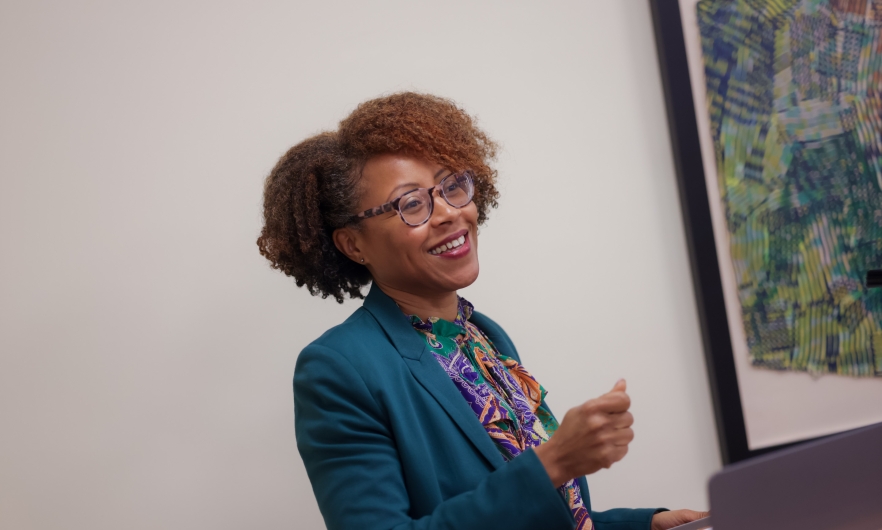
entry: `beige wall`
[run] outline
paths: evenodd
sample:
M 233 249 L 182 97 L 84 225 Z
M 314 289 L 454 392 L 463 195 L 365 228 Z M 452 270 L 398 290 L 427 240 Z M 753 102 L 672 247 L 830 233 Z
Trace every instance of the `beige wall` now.
M 595 507 L 637 506 L 706 507 L 705 479 L 720 466 L 679 208 L 647 1 L 482 2 L 229 2 L 208 2 L 4 2 L 0 7 L 0 443 L 0 529 L 160 529 L 321 528 L 321 519 L 294 443 L 290 381 L 297 354 L 304 345 L 359 306 L 316 299 L 270 268 L 257 251 L 262 179 L 285 149 L 309 135 L 332 126 L 360 101 L 396 89 L 420 89 L 457 99 L 504 147 L 499 163 L 503 200 L 481 233 L 482 277 L 463 294 L 508 329 L 528 367 L 550 391 L 549 402 L 557 413 L 608 390 L 620 376 L 628 379 L 638 433 L 626 460 L 589 478 Z

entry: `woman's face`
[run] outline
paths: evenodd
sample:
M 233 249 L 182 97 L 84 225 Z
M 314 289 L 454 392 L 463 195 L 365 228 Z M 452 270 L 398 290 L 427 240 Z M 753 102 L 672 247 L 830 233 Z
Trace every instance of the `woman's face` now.
M 395 210 L 360 221 L 361 229 L 352 233 L 359 260 L 363 258 L 375 281 L 382 287 L 388 287 L 419 296 L 443 295 L 465 287 L 476 281 L 479 270 L 477 254 L 477 209 L 473 201 L 461 208 L 452 207 L 437 191 L 433 194 L 434 210 L 427 223 L 417 226 L 406 225 Z M 384 204 L 415 188 L 428 188 L 436 185 L 452 172 L 439 165 L 407 156 L 387 154 L 373 157 L 364 165 L 361 184 L 363 195 L 359 203 L 358 212 Z M 454 241 L 462 236 L 466 239 L 461 246 L 436 253 L 439 246 Z

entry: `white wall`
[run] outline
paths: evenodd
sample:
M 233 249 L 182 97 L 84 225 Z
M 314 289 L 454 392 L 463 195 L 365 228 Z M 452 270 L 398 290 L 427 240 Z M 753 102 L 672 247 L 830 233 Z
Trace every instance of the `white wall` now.
M 394 90 L 417 89 L 455 98 L 504 146 L 499 163 L 503 200 L 481 233 L 482 278 L 463 295 L 507 328 L 529 368 L 550 392 L 549 401 L 558 414 L 628 378 L 638 434 L 625 461 L 590 478 L 594 506 L 706 507 L 705 480 L 720 466 L 647 3 L 643 1 L 446 2 L 227 2 L 16 1 L 0 3 L 0 419 L 0 529 L 160 529 L 321 528 L 321 519 L 294 443 L 290 379 L 297 354 L 304 345 L 359 306 L 312 298 L 267 264 L 257 252 L 262 179 L 285 149 L 315 132 L 335 126 L 359 101 Z

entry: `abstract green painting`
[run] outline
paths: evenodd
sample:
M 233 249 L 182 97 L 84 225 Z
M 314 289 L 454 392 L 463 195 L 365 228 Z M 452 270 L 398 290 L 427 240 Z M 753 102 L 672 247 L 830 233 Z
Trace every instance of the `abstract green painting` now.
M 882 0 L 701 0 L 697 6 L 710 119 L 720 194 L 751 363 L 762 368 L 882 378 L 882 289 L 867 289 L 863 281 L 867 270 L 882 268 Z

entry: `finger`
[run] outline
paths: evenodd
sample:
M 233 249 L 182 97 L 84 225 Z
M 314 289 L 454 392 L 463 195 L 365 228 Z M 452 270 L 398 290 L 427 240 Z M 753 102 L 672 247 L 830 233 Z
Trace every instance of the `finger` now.
M 676 510 L 670 513 L 675 516 L 678 524 L 683 524 L 701 519 L 710 516 L 709 512 L 702 512 L 691 510 L 685 509 Z
M 626 455 L 628 451 L 628 446 L 615 446 L 608 451 L 607 455 L 606 464 L 604 467 L 608 469 L 612 464 L 622 460 Z
M 624 378 L 618 380 L 612 389 L 611 392 L 615 392 L 619 391 L 624 392 L 626 391 L 627 384 Z
M 634 438 L 634 433 L 633 429 L 627 428 L 623 429 L 619 429 L 615 431 L 610 435 L 608 439 L 613 445 L 618 446 L 625 446 L 629 444 Z
M 624 392 L 617 391 L 605 394 L 593 400 L 596 410 L 609 413 L 621 413 L 627 411 L 629 408 L 631 403 L 628 394 Z
M 634 424 L 634 419 L 632 413 L 625 411 L 627 412 L 617 413 L 611 415 L 612 419 L 611 424 L 615 429 L 621 429 L 630 427 Z

